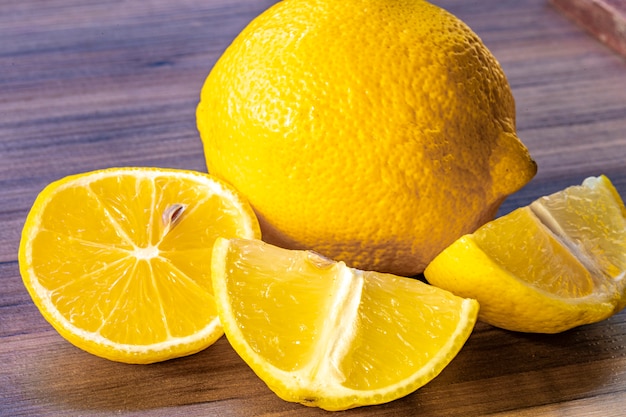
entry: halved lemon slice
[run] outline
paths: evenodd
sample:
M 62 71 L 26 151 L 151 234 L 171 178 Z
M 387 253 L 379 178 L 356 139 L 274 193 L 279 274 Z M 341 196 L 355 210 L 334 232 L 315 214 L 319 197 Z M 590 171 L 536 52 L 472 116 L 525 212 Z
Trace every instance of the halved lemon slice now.
M 477 301 L 461 298 L 413 279 L 349 268 L 342 262 L 333 262 L 312 252 L 286 250 L 255 240 L 219 238 L 216 242 L 213 253 L 212 278 L 219 313 L 226 335 L 232 346 L 266 384 L 283 399 L 329 410 L 340 410 L 358 406 L 382 403 L 407 395 L 437 376 L 459 351 L 472 331 L 478 311 Z
M 528 206 L 520 208 L 485 225 L 472 234 L 464 236 L 440 253 L 426 269 L 424 274 L 430 283 L 464 297 L 476 298 L 481 306 L 479 318 L 495 326 L 511 330 L 527 332 L 554 333 L 605 319 L 621 310 L 626 302 L 626 210 L 620 196 L 606 176 L 587 178 L 580 186 L 573 186 L 535 201 Z
M 260 231 L 256 218 L 246 201 L 230 186 L 206 174 L 187 171 L 146 168 L 113 168 L 68 177 L 48 185 L 37 198 L 25 222 L 19 252 L 20 269 L 25 286 L 42 314 L 63 337 L 84 350 L 112 360 L 134 363 L 148 363 L 190 354 L 207 347 L 223 334 L 216 310 L 210 282 L 211 249 L 217 236 L 259 238 Z

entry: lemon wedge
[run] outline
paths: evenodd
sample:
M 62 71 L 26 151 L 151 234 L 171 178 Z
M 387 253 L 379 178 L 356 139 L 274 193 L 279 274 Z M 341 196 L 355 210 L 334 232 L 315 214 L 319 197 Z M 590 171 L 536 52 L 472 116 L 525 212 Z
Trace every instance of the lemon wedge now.
M 462 298 L 414 279 L 350 268 L 341 262 L 333 262 L 313 252 L 281 249 L 258 240 L 218 238 L 215 244 L 212 261 L 212 279 L 219 315 L 227 337 L 234 349 L 264 382 L 279 396 L 285 400 L 330 410 L 341 410 L 359 406 L 384 403 L 409 394 L 437 376 L 459 351 L 472 331 L 478 311 L 477 301 Z
M 578 326 L 603 320 L 622 310 L 626 303 L 626 210 L 619 194 L 606 176 L 586 178 L 583 183 L 540 198 L 529 205 L 518 209 L 485 225 L 472 234 L 463 236 L 439 254 L 425 270 L 424 275 L 430 283 L 461 296 L 477 299 L 481 306 L 480 319 L 495 326 L 515 331 L 545 333 L 556 333 Z

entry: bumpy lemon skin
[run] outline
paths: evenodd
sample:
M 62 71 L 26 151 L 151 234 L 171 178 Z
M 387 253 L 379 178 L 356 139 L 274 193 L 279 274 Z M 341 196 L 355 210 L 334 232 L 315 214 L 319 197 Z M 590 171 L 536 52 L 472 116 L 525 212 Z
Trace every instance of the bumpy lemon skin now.
M 196 115 L 209 172 L 231 183 L 248 198 L 257 213 L 266 242 L 293 249 L 311 249 L 356 268 L 406 275 L 419 274 L 437 253 L 460 237 L 492 219 L 503 200 L 526 184 L 536 174 L 536 165 L 515 133 L 515 105 L 506 77 L 493 55 L 464 23 L 449 13 L 424 1 L 351 0 L 339 2 L 324 0 L 284 0 L 254 19 L 225 51 L 204 82 Z

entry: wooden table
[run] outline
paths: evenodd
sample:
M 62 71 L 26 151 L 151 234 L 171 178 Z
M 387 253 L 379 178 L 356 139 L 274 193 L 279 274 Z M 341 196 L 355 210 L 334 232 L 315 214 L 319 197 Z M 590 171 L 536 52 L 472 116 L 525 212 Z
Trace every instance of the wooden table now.
M 326 412 L 278 400 L 239 358 L 224 338 L 198 355 L 149 366 L 126 365 L 97 358 L 70 345 L 43 320 L 22 285 L 18 269 L 17 248 L 24 219 L 37 193 L 49 182 L 69 174 L 112 166 L 139 165 L 206 170 L 201 145 L 195 126 L 194 112 L 203 80 L 222 51 L 247 22 L 275 1 L 271 0 L 97 0 L 3 0 L 0 7 L 0 415 L 99 416 L 115 415 L 150 416 L 326 416 Z M 516 96 L 519 134 L 539 164 L 539 173 L 529 185 L 506 201 L 501 212 L 507 212 L 538 197 L 582 181 L 587 176 L 605 173 L 613 180 L 619 192 L 626 198 L 626 61 L 573 24 L 543 0 L 437 0 L 438 4 L 459 16 L 479 34 L 504 67 Z M 480 323 L 462 351 L 440 376 L 413 394 L 389 404 L 347 411 L 343 415 L 502 416 L 626 416 L 626 311 L 606 321 L 553 336 L 512 333 Z

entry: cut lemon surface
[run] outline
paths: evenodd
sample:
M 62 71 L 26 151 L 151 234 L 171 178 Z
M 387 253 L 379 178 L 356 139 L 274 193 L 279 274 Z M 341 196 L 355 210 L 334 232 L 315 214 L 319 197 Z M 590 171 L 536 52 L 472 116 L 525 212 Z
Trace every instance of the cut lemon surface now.
M 114 168 L 67 177 L 49 185 L 38 196 L 25 222 L 19 252 L 20 269 L 25 286 L 42 314 L 62 336 L 77 346 L 96 355 L 113 360 L 132 363 L 148 363 L 191 354 L 209 346 L 223 334 L 216 310 L 210 282 L 211 249 L 217 236 L 259 238 L 260 230 L 252 210 L 234 189 L 209 175 L 195 172 L 152 168 Z
M 477 299 L 481 306 L 480 319 L 495 326 L 515 331 L 547 333 L 556 333 L 578 326 L 603 320 L 620 311 L 626 303 L 626 209 L 619 194 L 606 176 L 587 178 L 580 186 L 572 186 L 551 195 L 540 198 L 529 205 L 518 209 L 483 226 L 474 233 L 462 237 L 437 256 L 424 273 L 430 283 L 461 296 Z
M 350 268 L 341 262 L 334 262 L 312 252 L 281 249 L 258 240 L 238 239 L 217 239 L 213 252 L 212 277 L 219 314 L 227 337 L 233 347 L 263 381 L 279 396 L 285 400 L 333 410 L 387 402 L 411 393 L 437 376 L 459 351 L 473 330 L 478 310 L 476 301 L 462 298 L 414 279 Z

